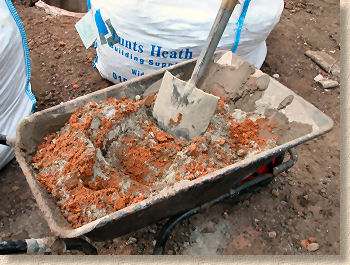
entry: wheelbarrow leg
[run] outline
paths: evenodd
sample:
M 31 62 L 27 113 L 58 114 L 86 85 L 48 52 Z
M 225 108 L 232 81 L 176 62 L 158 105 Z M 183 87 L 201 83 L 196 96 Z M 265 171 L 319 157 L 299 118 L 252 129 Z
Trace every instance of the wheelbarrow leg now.
M 84 254 L 89 255 L 98 255 L 97 249 L 92 245 L 85 240 L 84 240 L 80 238 L 73 238 L 71 239 L 65 239 L 64 241 L 67 247 L 67 250 L 78 250 L 83 252 Z

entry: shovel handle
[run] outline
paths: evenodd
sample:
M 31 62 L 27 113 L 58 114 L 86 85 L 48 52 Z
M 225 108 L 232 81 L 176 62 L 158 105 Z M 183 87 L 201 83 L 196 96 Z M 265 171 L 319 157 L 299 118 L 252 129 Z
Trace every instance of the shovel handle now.
M 239 0 L 223 0 L 217 15 L 210 32 L 205 44 L 199 56 L 190 80 L 188 81 L 187 90 L 184 95 L 189 95 L 193 90 L 196 85 L 201 78 L 208 64 L 211 59 L 213 54 L 216 49 L 219 42 L 226 27 L 233 10 Z
M 233 11 L 234 8 L 238 1 L 236 0 L 223 0 L 221 4 L 221 9 L 229 11 Z

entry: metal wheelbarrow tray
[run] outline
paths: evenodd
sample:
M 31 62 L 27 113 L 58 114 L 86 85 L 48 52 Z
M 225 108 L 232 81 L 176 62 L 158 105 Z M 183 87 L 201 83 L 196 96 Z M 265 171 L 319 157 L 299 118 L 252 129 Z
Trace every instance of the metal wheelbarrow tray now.
M 133 98 L 137 95 L 141 95 L 153 84 L 162 79 L 165 69 L 185 80 L 189 78 L 195 63 L 195 58 L 138 78 L 100 90 L 36 113 L 23 119 L 17 127 L 15 150 L 16 159 L 23 171 L 32 192 L 51 230 L 57 237 L 66 238 L 75 238 L 83 235 L 93 240 L 100 241 L 115 238 L 154 223 L 167 217 L 175 215 L 210 201 L 229 191 L 233 187 L 237 187 L 241 181 L 280 155 L 294 147 L 329 131 L 333 126 L 333 121 L 318 109 L 272 78 L 267 89 L 263 92 L 262 99 L 274 109 L 287 95 L 294 95 L 294 100 L 284 111 L 285 116 L 291 120 L 312 126 L 311 132 L 286 142 L 276 147 L 252 156 L 221 169 L 215 171 L 191 182 L 172 186 L 159 194 L 98 219 L 75 229 L 68 223 L 57 206 L 54 199 L 41 185 L 34 175 L 31 166 L 31 160 L 43 138 L 47 133 L 54 132 L 61 128 L 75 109 L 91 100 L 98 102 L 105 100 L 111 97 L 120 98 L 124 97 Z M 221 56 L 226 51 L 217 51 L 214 58 Z

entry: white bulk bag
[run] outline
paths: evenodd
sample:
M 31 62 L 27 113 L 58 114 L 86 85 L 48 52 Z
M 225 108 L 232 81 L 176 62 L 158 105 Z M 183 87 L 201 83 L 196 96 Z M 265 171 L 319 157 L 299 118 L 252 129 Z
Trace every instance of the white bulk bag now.
M 102 1 L 96 0 L 88 0 L 88 6 L 91 10 L 99 35 L 95 44 L 97 55 L 95 62 L 95 66 L 103 77 L 115 83 L 119 83 L 198 56 L 203 46 L 211 28 L 221 3 L 219 0 L 193 1 L 183 0 L 172 1 L 164 0 L 106 0 Z M 284 4 L 283 0 L 249 0 L 249 5 L 241 32 L 238 37 L 239 43 L 236 53 L 260 69 L 266 55 L 266 47 L 265 40 L 272 29 L 279 20 Z M 238 21 L 242 13 L 244 1 L 242 0 L 236 7 L 220 41 L 218 49 L 232 50 L 239 25 Z
M 241 0 L 238 2 L 242 3 L 235 8 L 232 15 L 234 20 L 238 21 L 242 13 L 242 9 L 245 2 L 250 2 L 248 8 L 242 27 L 241 33 L 239 37 L 236 53 L 241 57 L 255 66 L 255 67 L 260 68 L 264 61 L 267 53 L 266 40 L 268 36 L 280 19 L 284 6 L 284 0 L 257 0 L 245 1 Z M 234 28 L 235 36 L 237 31 L 238 26 L 236 21 Z M 238 41 L 236 37 L 234 41 Z
M 0 0 L 0 133 L 8 136 L 15 137 L 16 133 L 16 127 L 19 121 L 31 112 L 36 102 L 35 98 L 31 91 L 30 80 L 30 63 L 28 46 L 23 26 L 10 0 Z M 14 156 L 12 148 L 0 145 L 0 169 L 8 163 Z

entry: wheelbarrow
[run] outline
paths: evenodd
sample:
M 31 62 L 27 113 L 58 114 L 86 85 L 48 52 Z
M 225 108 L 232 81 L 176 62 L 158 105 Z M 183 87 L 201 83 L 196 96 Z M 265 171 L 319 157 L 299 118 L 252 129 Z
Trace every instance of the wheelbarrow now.
M 60 129 L 68 119 L 74 110 L 92 100 L 100 102 L 112 97 L 119 99 L 125 97 L 134 99 L 136 95 L 141 95 L 150 90 L 156 91 L 166 70 L 183 80 L 188 80 L 196 63 L 196 58 L 154 72 L 80 97 L 36 113 L 23 119 L 17 127 L 16 140 L 2 135 L 0 139 L 0 143 L 13 146 L 16 158 L 24 174 L 37 203 L 54 236 L 50 238 L 0 242 L 0 254 L 44 252 L 54 252 L 61 253 L 68 249 L 78 249 L 83 251 L 87 254 L 97 254 L 96 249 L 91 245 L 92 241 L 102 241 L 118 237 L 165 219 L 170 219 L 159 232 L 153 254 L 162 254 L 168 237 L 176 225 L 183 220 L 224 200 L 236 199 L 243 193 L 249 193 L 262 186 L 266 185 L 277 175 L 293 166 L 297 160 L 297 154 L 294 147 L 321 135 L 331 130 L 334 122 L 322 112 L 276 80 L 270 77 L 269 85 L 263 92 L 259 100 L 265 108 L 277 108 L 281 101 L 291 95 L 295 98 L 282 112 L 292 124 L 299 124 L 309 129 L 296 134 L 292 127 L 286 133 L 287 137 L 276 147 L 248 157 L 238 162 L 181 185 L 175 185 L 156 195 L 117 211 L 74 229 L 63 216 L 54 199 L 39 182 L 33 173 L 31 161 L 44 136 Z M 214 54 L 212 64 L 226 52 L 227 51 L 218 51 Z M 289 160 L 284 162 L 284 153 L 289 153 Z M 244 61 L 237 56 L 234 60 Z

